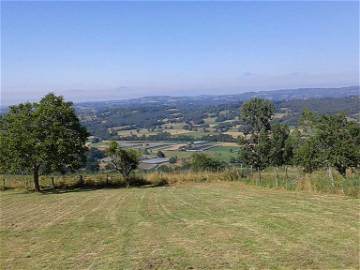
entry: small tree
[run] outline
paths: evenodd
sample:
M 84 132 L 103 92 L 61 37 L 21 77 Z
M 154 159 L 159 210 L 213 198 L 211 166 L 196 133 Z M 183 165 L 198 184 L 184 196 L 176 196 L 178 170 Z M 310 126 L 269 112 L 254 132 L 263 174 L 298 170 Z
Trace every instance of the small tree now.
M 10 111 L 0 119 L 0 148 L 3 156 L 0 160 L 2 164 L 0 167 L 7 167 L 6 171 L 20 172 L 32 172 L 35 190 L 40 191 L 39 179 L 40 173 L 48 173 L 54 171 L 59 171 L 63 173 L 67 170 L 74 170 L 80 167 L 84 160 L 85 144 L 88 134 L 85 128 L 81 126 L 71 102 L 65 102 L 63 98 L 50 93 L 46 96 L 38 103 L 28 103 L 10 107 Z
M 192 155 L 192 161 L 191 165 L 194 171 L 200 171 L 204 170 L 213 171 L 217 171 L 224 170 L 226 166 L 227 165 L 223 162 L 219 161 L 206 155 L 206 154 L 201 153 L 197 153 Z
M 116 170 L 123 176 L 126 182 L 127 187 L 128 187 L 130 183 L 129 181 L 129 177 L 132 171 L 133 171 L 138 167 L 139 161 L 140 156 L 141 156 L 139 152 L 133 149 L 124 149 L 119 147 L 117 143 L 113 141 L 110 145 L 108 152 L 111 158 L 111 163 Z
M 271 101 L 266 100 L 258 98 L 254 98 L 243 104 L 241 108 L 240 117 L 244 122 L 250 126 L 251 133 L 259 134 L 261 130 L 270 131 L 271 127 L 270 121 L 274 113 L 274 107 Z

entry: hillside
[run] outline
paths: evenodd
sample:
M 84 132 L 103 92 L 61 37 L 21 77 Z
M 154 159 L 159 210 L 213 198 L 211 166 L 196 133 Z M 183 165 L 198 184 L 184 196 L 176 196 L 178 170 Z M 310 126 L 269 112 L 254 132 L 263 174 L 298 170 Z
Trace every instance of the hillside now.
M 358 269 L 359 200 L 336 195 L 319 195 L 266 189 L 242 185 L 235 182 L 176 185 L 171 187 L 87 190 L 54 194 L 29 194 L 13 191 L 6 191 L 1 196 L 2 221 L 0 225 L 2 249 L 0 263 L 3 269 L 175 269 L 238 269 L 243 268 L 274 269 L 281 268 L 292 269 L 296 268 L 309 269 Z
M 77 111 L 83 123 L 90 131 L 94 135 L 104 139 L 128 139 L 133 140 L 145 137 L 151 140 L 191 140 L 191 138 L 206 140 L 220 140 L 231 141 L 236 139 L 246 128 L 239 119 L 240 107 L 245 100 L 256 95 L 253 93 L 246 93 L 240 95 L 230 96 L 169 97 L 150 97 L 125 101 L 102 102 L 77 104 Z M 331 89 L 281 90 L 277 91 L 259 92 L 255 94 L 263 98 L 272 99 L 276 109 L 274 121 L 296 126 L 304 109 L 308 109 L 321 114 L 331 114 L 342 112 L 354 119 L 359 119 L 360 105 L 360 97 L 356 93 L 359 89 L 355 87 Z
M 150 96 L 146 97 L 113 101 L 84 102 L 77 104 L 79 108 L 86 109 L 100 108 L 105 107 L 110 108 L 115 106 L 124 105 L 155 104 L 169 105 L 190 103 L 191 104 L 203 104 L 210 105 L 235 103 L 247 100 L 251 98 L 256 97 L 277 101 L 284 100 L 318 98 L 337 98 L 353 96 L 358 96 L 360 93 L 360 86 L 346 86 L 348 87 L 332 88 L 309 88 L 287 89 L 275 90 L 259 91 L 247 92 L 238 94 L 226 95 L 213 95 L 191 96 Z

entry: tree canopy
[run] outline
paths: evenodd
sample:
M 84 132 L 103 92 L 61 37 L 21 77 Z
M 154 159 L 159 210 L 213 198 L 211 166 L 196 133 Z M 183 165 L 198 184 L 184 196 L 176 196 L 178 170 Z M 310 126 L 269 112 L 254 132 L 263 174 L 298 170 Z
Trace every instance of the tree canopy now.
M 111 163 L 116 170 L 125 178 L 127 186 L 128 184 L 129 186 L 129 177 L 131 172 L 136 169 L 139 163 L 139 159 L 141 155 L 137 150 L 129 148 L 130 149 L 126 149 L 119 147 L 119 146 L 114 140 L 110 145 L 108 152 L 111 159 Z
M 241 119 L 247 124 L 250 125 L 252 133 L 260 133 L 261 130 L 265 130 L 267 131 L 271 129 L 270 121 L 275 110 L 273 105 L 271 101 L 266 100 L 258 98 L 254 98 L 246 102 L 242 105 L 240 115 Z
M 84 159 L 85 145 L 86 140 L 89 135 L 85 128 L 81 126 L 80 122 L 76 115 L 71 102 L 65 102 L 63 98 L 50 93 L 43 98 L 39 103 L 26 103 L 10 107 L 10 110 L 0 118 L 0 145 L 1 153 L 3 157 L 0 159 L 1 167 L 10 172 L 18 172 L 25 173 L 32 172 L 36 191 L 40 191 L 39 178 L 39 174 L 55 171 L 65 172 L 67 170 L 73 170 L 79 168 Z
M 319 115 L 306 111 L 303 116 L 302 122 L 304 130 L 308 133 L 304 134 L 308 137 L 298 150 L 297 157 L 299 164 L 304 166 L 306 171 L 310 171 L 318 167 L 324 166 L 329 167 L 335 167 L 344 176 L 347 168 L 359 166 L 360 162 L 360 124 L 353 121 L 348 121 L 344 114 L 328 115 Z

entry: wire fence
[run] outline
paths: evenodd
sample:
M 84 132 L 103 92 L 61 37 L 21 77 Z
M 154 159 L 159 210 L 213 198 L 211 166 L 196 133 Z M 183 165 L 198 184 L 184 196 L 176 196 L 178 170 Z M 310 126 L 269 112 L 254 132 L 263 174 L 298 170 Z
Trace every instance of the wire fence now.
M 169 183 L 224 181 L 239 181 L 247 184 L 271 188 L 314 192 L 318 192 L 349 195 L 358 197 L 360 193 L 360 170 L 352 170 L 345 178 L 334 170 L 329 174 L 328 170 L 320 170 L 310 174 L 305 174 L 300 167 L 271 167 L 261 171 L 257 171 L 250 167 L 234 166 L 221 171 L 201 171 L 195 172 L 190 169 L 175 170 L 171 171 L 155 170 L 148 171 L 138 170 L 131 176 L 131 180 L 136 184 L 157 183 L 164 180 Z M 43 189 L 52 189 L 59 188 L 80 187 L 85 186 L 90 187 L 120 187 L 124 185 L 125 180 L 118 172 L 112 171 L 87 172 L 80 171 L 75 173 L 46 175 L 40 176 L 40 184 Z M 8 174 L 0 175 L 0 190 L 15 189 L 34 190 L 34 185 L 32 175 Z

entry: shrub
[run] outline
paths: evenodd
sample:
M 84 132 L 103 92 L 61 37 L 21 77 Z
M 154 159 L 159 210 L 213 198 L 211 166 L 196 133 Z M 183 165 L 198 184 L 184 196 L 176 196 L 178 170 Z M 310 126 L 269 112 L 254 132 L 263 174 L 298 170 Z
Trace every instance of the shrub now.
M 204 154 L 193 154 L 192 159 L 192 167 L 194 171 L 205 171 L 203 170 L 212 171 L 223 171 L 226 167 L 226 163 L 224 162 L 219 161 Z
M 173 156 L 169 159 L 169 163 L 171 164 L 175 164 L 177 161 L 177 156 Z
M 354 177 L 346 179 L 345 179 L 342 184 L 343 190 L 345 195 L 356 197 L 360 197 L 360 177 Z

